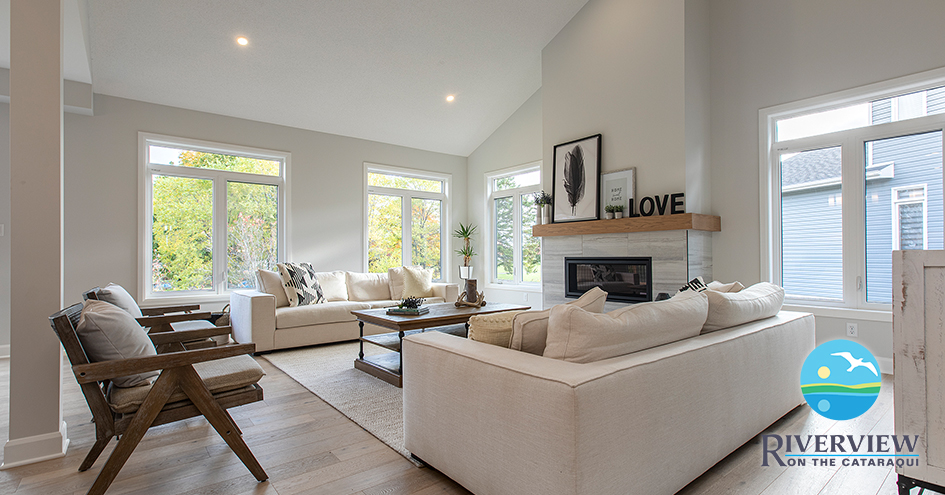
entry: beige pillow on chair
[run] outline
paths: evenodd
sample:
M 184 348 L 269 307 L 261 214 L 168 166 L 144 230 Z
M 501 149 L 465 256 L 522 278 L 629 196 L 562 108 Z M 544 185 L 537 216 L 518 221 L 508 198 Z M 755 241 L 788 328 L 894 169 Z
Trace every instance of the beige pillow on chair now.
M 97 296 L 99 300 L 107 302 L 116 306 L 128 312 L 133 317 L 138 318 L 143 316 L 141 311 L 138 305 L 132 296 L 121 285 L 110 283 L 105 287 L 100 289 Z
M 542 355 L 544 351 L 546 342 L 548 321 L 551 309 L 540 311 L 528 311 L 520 313 L 514 317 L 510 348 L 538 355 Z M 564 304 L 577 306 L 593 313 L 602 313 L 608 293 L 598 287 L 594 287 L 586 292 L 576 300 Z
M 97 300 L 86 300 L 76 330 L 77 335 L 90 361 L 97 362 L 126 359 L 136 357 L 157 355 L 149 336 L 128 312 L 108 302 Z M 151 378 L 158 376 L 159 371 L 154 371 L 116 378 L 111 381 L 118 387 L 131 387 L 151 384 Z
M 505 312 L 482 315 L 474 315 L 469 318 L 469 327 L 468 338 L 475 341 L 482 342 L 506 348 L 510 347 L 513 319 L 522 311 L 507 311 Z

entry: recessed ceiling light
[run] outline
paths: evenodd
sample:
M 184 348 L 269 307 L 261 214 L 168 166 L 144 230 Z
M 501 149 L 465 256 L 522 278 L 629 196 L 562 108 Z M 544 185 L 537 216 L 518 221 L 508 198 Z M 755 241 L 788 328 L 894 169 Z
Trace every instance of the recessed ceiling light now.
M 454 95 L 449 95 L 446 97 L 446 101 L 449 102 L 450 102 L 454 101 L 455 97 Z
M 245 37 L 239 36 L 236 40 L 239 45 L 244 46 L 248 45 L 248 39 Z

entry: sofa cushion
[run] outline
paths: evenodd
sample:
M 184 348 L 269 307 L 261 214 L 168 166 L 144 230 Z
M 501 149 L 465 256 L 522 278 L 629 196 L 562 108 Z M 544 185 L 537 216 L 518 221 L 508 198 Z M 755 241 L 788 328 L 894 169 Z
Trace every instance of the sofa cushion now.
M 511 340 L 513 319 L 522 311 L 507 311 L 505 312 L 482 315 L 474 315 L 469 318 L 468 339 L 508 348 Z
M 390 299 L 402 300 L 406 297 L 418 297 L 425 298 L 433 296 L 432 281 L 433 270 L 415 266 L 410 267 L 398 267 L 390 268 L 388 272 L 390 283 Z
M 126 311 L 134 318 L 138 318 L 143 316 L 141 311 L 138 305 L 132 296 L 121 286 L 110 282 L 106 287 L 99 290 L 97 297 L 101 300 L 112 304 Z
M 745 288 L 741 283 L 737 281 L 729 283 L 724 283 L 717 281 L 713 281 L 708 284 L 707 288 L 718 292 L 729 293 L 733 293 L 738 292 Z
M 318 304 L 326 302 L 314 269 L 310 263 L 293 263 L 280 263 L 277 265 L 280 273 L 290 307 L 303 306 L 313 304 Z
M 212 394 L 218 394 L 235 390 L 242 392 L 245 388 L 258 382 L 265 373 L 252 357 L 248 355 L 241 355 L 232 357 L 205 362 L 195 363 L 194 368 Z M 119 413 L 130 413 L 136 411 L 144 401 L 150 390 L 149 386 L 129 388 L 122 388 L 110 387 L 107 399 L 112 410 Z M 178 389 L 168 400 L 169 404 L 188 399 L 186 395 Z
M 126 310 L 107 302 L 98 300 L 86 300 L 76 330 L 77 335 L 90 361 L 97 362 L 156 355 L 155 348 L 144 330 Z M 116 378 L 111 381 L 118 387 L 133 387 L 151 384 L 151 379 L 158 375 L 157 370 Z
M 348 300 L 348 293 L 346 285 L 346 276 L 344 271 L 335 271 L 333 272 L 317 272 L 316 277 L 322 290 L 323 295 L 327 301 L 344 301 Z
M 589 312 L 575 305 L 558 305 L 551 308 L 547 332 L 547 342 L 543 356 L 579 363 L 588 363 L 623 355 L 699 335 L 705 322 L 708 309 L 708 298 L 703 292 L 685 291 L 667 300 L 633 305 L 604 314 Z
M 546 344 L 548 319 L 550 314 L 550 309 L 541 311 L 528 311 L 520 313 L 514 317 L 510 348 L 542 356 Z M 607 293 L 598 287 L 594 287 L 586 292 L 576 300 L 564 304 L 577 306 L 594 313 L 602 313 L 606 301 Z
M 349 311 L 356 310 L 370 309 L 370 305 L 366 303 L 353 301 L 337 301 L 305 306 L 277 308 L 275 312 L 276 324 L 276 329 L 292 328 L 320 324 L 354 321 L 357 320 Z
M 278 272 L 268 270 L 260 269 L 256 271 L 256 287 L 258 291 L 275 296 L 276 302 L 276 307 L 286 307 L 290 305 L 288 300 L 281 276 Z
M 730 327 L 773 316 L 779 312 L 783 304 L 784 296 L 783 288 L 768 282 L 761 282 L 737 292 L 719 292 L 711 289 L 705 292 L 708 297 L 708 316 L 701 333 L 707 333 L 721 329 Z
M 368 273 L 346 272 L 346 281 L 349 301 L 367 301 L 390 300 L 390 290 L 388 273 Z

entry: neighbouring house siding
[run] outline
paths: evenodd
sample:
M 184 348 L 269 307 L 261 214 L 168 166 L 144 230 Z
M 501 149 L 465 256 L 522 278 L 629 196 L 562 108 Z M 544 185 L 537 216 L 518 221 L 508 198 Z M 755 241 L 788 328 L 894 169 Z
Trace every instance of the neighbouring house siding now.
M 839 184 L 834 186 L 788 192 L 782 194 L 782 282 L 787 294 L 839 300 L 842 296 L 842 206 L 839 200 L 841 189 Z

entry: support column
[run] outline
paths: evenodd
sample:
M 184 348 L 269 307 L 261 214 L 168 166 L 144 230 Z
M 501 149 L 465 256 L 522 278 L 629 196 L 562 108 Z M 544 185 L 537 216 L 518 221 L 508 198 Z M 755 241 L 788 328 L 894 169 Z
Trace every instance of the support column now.
M 9 440 L 4 447 L 3 469 L 65 455 L 68 443 L 61 405 L 61 380 L 62 358 L 59 342 L 50 326 L 48 317 L 62 307 L 63 226 L 62 222 L 63 128 L 62 100 L 62 0 L 10 0 L 11 43 L 10 98 L 11 217 L 9 233 L 11 245 L 11 331 Z

